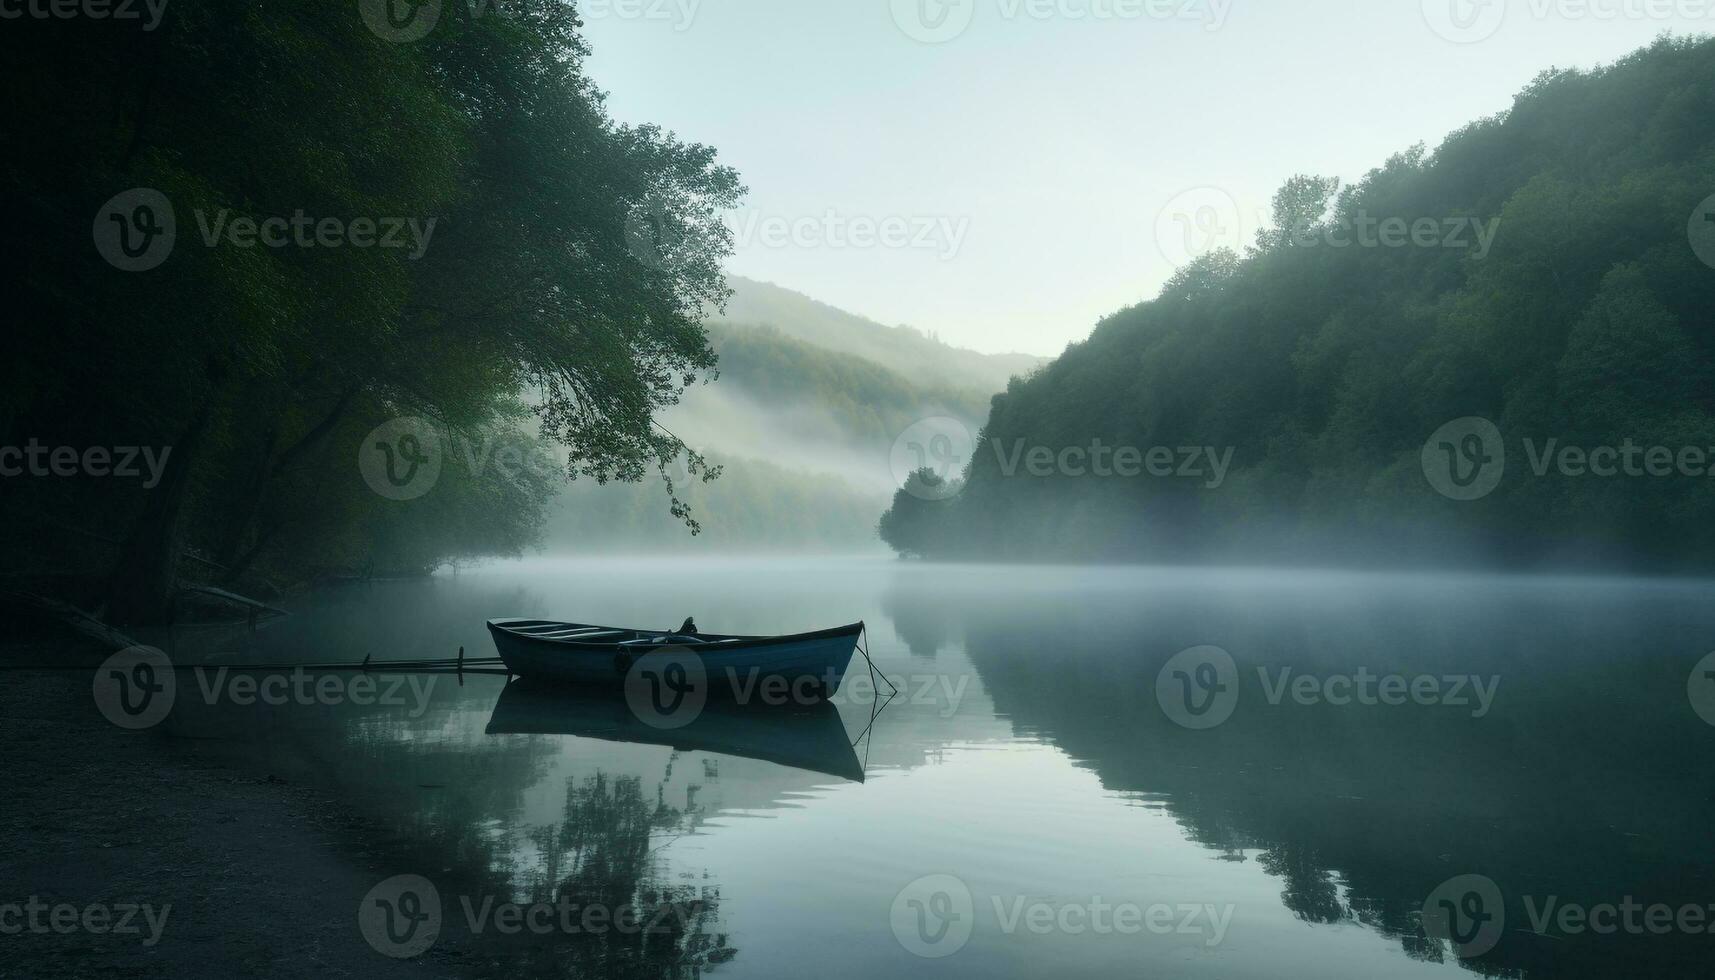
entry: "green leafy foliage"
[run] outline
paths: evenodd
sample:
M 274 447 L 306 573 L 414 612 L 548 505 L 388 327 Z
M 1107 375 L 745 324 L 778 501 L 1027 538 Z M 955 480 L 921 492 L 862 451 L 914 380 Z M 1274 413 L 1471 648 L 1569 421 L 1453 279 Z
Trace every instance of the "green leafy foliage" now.
M 1687 219 L 1715 189 L 1715 41 L 1665 39 L 1601 70 L 1547 72 L 1520 94 L 1510 112 L 1467 126 L 1430 154 L 1420 148 L 1398 155 L 1334 198 L 1321 178 L 1294 178 L 1276 200 L 1276 224 L 1246 256 L 1208 255 L 1176 275 L 1156 299 L 1106 318 L 1088 339 L 996 400 L 985 437 L 1058 449 L 1100 438 L 1111 445 L 1232 448 L 1234 470 L 1218 489 L 1177 479 L 1032 478 L 1003 472 L 993 452 L 977 451 L 962 494 L 942 507 L 935 523 L 893 515 L 889 540 L 902 553 L 1182 561 L 1581 563 L 1706 568 L 1715 538 L 1715 480 L 1688 476 L 1608 478 L 1533 472 L 1522 442 L 1715 448 L 1715 271 L 1698 259 L 1687 239 Z M 1480 501 L 1451 501 L 1432 490 L 1419 460 L 1426 438 L 1446 422 L 1468 416 L 1490 418 L 1506 437 L 1510 458 L 1500 487 Z M 1311 230 L 1362 217 L 1499 220 L 1491 247 L 1331 247 Z
M 921 384 L 876 362 L 795 340 L 773 326 L 751 328 L 713 325 L 710 330 L 720 363 L 720 385 L 739 391 L 760 403 L 781 408 L 803 404 L 828 415 L 837 423 L 842 443 L 857 448 L 886 450 L 896 436 L 919 419 L 940 414 L 971 421 L 982 419 L 993 393 L 980 388 L 957 388 L 942 384 Z
M 742 442 L 724 439 L 723 424 L 699 424 L 700 448 L 721 467 L 721 479 L 711 484 L 690 483 L 684 500 L 698 516 L 700 537 L 690 539 L 661 505 L 658 493 L 647 487 L 575 485 L 552 507 L 546 546 L 549 550 L 666 550 L 694 553 L 742 551 L 856 551 L 876 549 L 876 522 L 888 503 L 879 481 L 886 478 L 892 442 L 920 418 L 953 416 L 975 429 L 993 395 L 984 389 L 920 383 L 877 362 L 796 339 L 783 329 L 714 322 L 708 327 L 721 369 L 717 382 L 689 393 L 673 425 L 676 431 L 721 405 L 735 419 L 751 418 L 735 406 L 767 416 L 766 436 L 758 441 L 758 427 L 747 426 Z
M 173 446 L 171 477 L 150 492 L 112 481 L 7 481 L 0 490 L 10 520 L 63 523 L 120 542 L 109 590 L 116 607 L 139 619 L 155 615 L 178 555 L 189 548 L 235 576 L 259 568 L 293 581 L 329 567 L 421 569 L 461 555 L 516 551 L 539 525 L 551 487 L 450 468 L 432 496 L 404 503 L 373 494 L 359 477 L 355 448 L 365 432 L 391 417 L 423 417 L 465 442 L 538 437 L 565 450 L 561 472 L 629 482 L 679 464 L 696 480 L 714 474 L 653 420 L 715 362 L 701 319 L 727 292 L 719 265 L 732 243 L 718 217 L 744 190 L 708 147 L 686 144 L 656 127 L 616 125 L 582 66 L 586 52 L 573 7 L 555 0 L 443 6 L 435 29 L 418 43 L 393 43 L 370 32 L 353 3 L 252 0 L 221 5 L 174 4 L 150 33 L 121 22 L 39 20 L 0 39 L 16 87 L 0 114 L 5 214 L 0 238 L 15 351 L 0 364 L 0 443 Z M 130 188 L 153 188 L 171 201 L 179 236 L 168 260 L 148 272 L 120 272 L 91 247 L 91 223 L 106 200 Z M 232 221 L 298 217 L 346 222 L 396 218 L 435 223 L 423 249 L 241 245 L 204 236 Z M 637 228 L 653 229 L 669 256 L 639 249 Z

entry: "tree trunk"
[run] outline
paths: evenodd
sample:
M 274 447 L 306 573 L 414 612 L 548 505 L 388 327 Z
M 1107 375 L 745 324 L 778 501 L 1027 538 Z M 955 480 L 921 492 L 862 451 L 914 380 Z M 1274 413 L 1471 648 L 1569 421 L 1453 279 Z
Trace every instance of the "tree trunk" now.
M 281 523 L 266 528 L 258 534 L 250 548 L 241 555 L 236 557 L 226 570 L 226 582 L 235 582 L 243 576 L 257 557 L 262 554 L 274 537 L 285 525 Z
M 278 434 L 271 428 L 264 434 L 264 440 L 255 468 L 245 486 L 235 512 L 227 522 L 221 547 L 214 557 L 217 563 L 230 568 L 241 552 L 245 536 L 259 512 L 273 463 Z M 228 580 L 235 574 L 229 571 Z
M 134 625 L 165 625 L 171 622 L 176 579 L 176 568 L 181 548 L 181 522 L 190 487 L 192 466 L 211 418 L 212 405 L 206 400 L 189 421 L 170 453 L 161 482 L 149 492 L 145 507 L 125 544 L 107 585 L 107 618 L 113 622 Z
M 228 566 L 227 581 L 233 581 L 243 569 L 238 566 L 247 533 L 260 513 L 269 482 L 283 473 L 301 456 L 313 449 L 335 430 L 361 388 L 353 384 L 342 390 L 331 409 L 319 422 L 295 442 L 276 455 L 278 436 L 276 429 L 268 431 L 258 467 L 246 489 L 235 518 L 227 528 L 224 542 L 216 559 L 220 564 Z M 259 548 L 253 546 L 246 555 L 245 564 L 254 557 Z

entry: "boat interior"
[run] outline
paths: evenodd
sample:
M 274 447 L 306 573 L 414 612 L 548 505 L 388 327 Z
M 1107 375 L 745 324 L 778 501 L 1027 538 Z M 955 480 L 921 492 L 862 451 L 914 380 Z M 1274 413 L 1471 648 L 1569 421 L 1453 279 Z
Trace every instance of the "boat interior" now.
M 741 637 L 620 629 L 588 625 L 542 621 L 520 621 L 496 625 L 516 635 L 544 640 L 622 646 L 685 645 L 706 645 L 737 642 L 745 638 Z

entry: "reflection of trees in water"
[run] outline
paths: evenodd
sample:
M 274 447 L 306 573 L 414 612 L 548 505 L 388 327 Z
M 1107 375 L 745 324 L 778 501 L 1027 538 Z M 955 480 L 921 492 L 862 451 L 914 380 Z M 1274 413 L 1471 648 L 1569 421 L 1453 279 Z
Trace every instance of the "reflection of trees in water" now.
M 1364 895 L 1350 894 L 1349 914 L 1353 920 L 1383 935 L 1390 936 L 1400 943 L 1403 951 L 1410 959 L 1439 963 L 1452 957 L 1451 951 L 1441 942 L 1426 935 L 1420 925 L 1421 905 L 1416 896 L 1402 897 L 1397 893 L 1382 898 L 1372 892 Z M 1487 975 L 1505 972 L 1500 966 L 1466 964 L 1468 968 Z
M 882 596 L 882 609 L 896 631 L 913 655 L 933 658 L 940 649 L 958 640 L 958 619 L 953 600 L 943 595 L 895 587 Z
M 528 836 L 541 852 L 540 864 L 525 876 L 519 903 L 556 903 L 581 909 L 634 910 L 643 928 L 554 935 L 529 945 L 523 957 L 532 964 L 532 975 L 639 977 L 697 976 L 705 966 L 728 961 L 738 952 L 718 929 L 720 899 L 718 886 L 665 883 L 654 843 L 661 832 L 683 831 L 687 811 L 666 805 L 660 785 L 652 797 L 644 793 L 641 777 L 598 774 L 580 780 L 569 779 L 560 823 L 536 828 Z
M 1703 843 L 1715 787 L 1693 753 L 1709 739 L 1682 707 L 1685 665 L 1642 653 L 1676 649 L 1692 618 L 1700 635 L 1715 635 L 1715 610 L 1633 608 L 1594 596 L 1488 604 L 1468 596 L 1343 596 L 1323 602 L 1238 595 L 1200 598 L 1181 591 L 1174 597 L 1136 596 L 1106 607 L 1091 599 L 973 601 L 956 606 L 968 629 L 968 653 L 1000 716 L 1040 733 L 1098 775 L 1106 789 L 1161 797 L 1187 837 L 1229 859 L 1247 851 L 1282 884 L 1282 905 L 1309 924 L 1358 923 L 1393 938 L 1413 960 L 1450 961 L 1453 951 L 1422 932 L 1420 906 L 1432 889 L 1457 873 L 1481 873 L 1497 880 L 1508 895 L 1508 932 L 1494 951 L 1461 967 L 1492 975 L 1679 975 L 1701 960 L 1707 936 L 1536 936 L 1529 933 L 1523 894 L 1589 905 L 1634 895 L 1670 905 L 1705 904 L 1715 895 L 1715 865 Z M 1500 673 L 1503 681 L 1493 714 L 1479 721 L 1448 707 L 1267 705 L 1255 669 L 1288 665 L 1321 675 L 1367 667 L 1374 674 Z M 1217 730 L 1194 732 L 1172 725 L 1154 702 L 1155 676 L 1170 655 L 1204 642 L 1226 646 L 1240 663 L 1241 709 Z
M 240 704 L 227 697 L 210 704 L 182 695 L 168 723 L 175 737 L 196 740 L 204 752 L 290 780 L 335 786 L 340 796 L 413 848 L 461 851 L 477 846 L 478 827 L 521 806 L 524 791 L 542 779 L 556 755 L 554 744 L 540 739 L 488 739 L 479 727 L 464 723 L 470 706 L 492 704 L 492 686 L 474 682 L 462 689 L 453 677 L 435 676 L 426 710 L 412 718 L 416 702 L 408 686 L 395 690 L 390 685 L 404 675 L 374 675 L 375 694 L 407 703 L 357 704 L 349 700 L 328 704 Z M 196 682 L 189 673 L 180 685 Z
M 1312 850 L 1293 842 L 1282 842 L 1259 856 L 1259 862 L 1266 871 L 1285 880 L 1286 887 L 1282 895 L 1283 904 L 1305 921 L 1330 925 L 1347 918 L 1348 913 L 1341 900 L 1339 887 L 1333 874 L 1320 861 Z
M 556 757 L 555 745 L 542 739 L 492 739 L 475 729 L 446 729 L 447 715 L 433 710 L 416 721 L 385 716 L 350 730 L 346 742 L 329 762 L 337 767 L 352 794 L 371 800 L 385 814 L 394 832 L 432 867 L 446 866 L 445 855 L 476 856 L 501 872 L 510 871 L 512 849 L 496 846 L 495 821 L 522 809 L 525 791 L 543 779 Z
M 394 708 L 281 709 L 261 716 L 270 737 L 260 741 L 271 767 L 331 781 L 362 807 L 366 820 L 348 827 L 364 850 L 380 845 L 396 868 L 422 869 L 443 893 L 445 919 L 440 944 L 507 976 L 657 978 L 692 976 L 737 954 L 720 926 L 718 886 L 665 880 L 657 851 L 703 817 L 694 803 L 675 808 L 664 801 L 672 763 L 649 794 L 641 777 L 601 773 L 567 781 L 566 798 L 558 822 L 537 828 L 521 824 L 526 790 L 540 783 L 561 755 L 558 737 L 489 737 L 480 728 L 460 724 L 457 709 L 480 705 L 485 718 L 494 693 L 484 686 L 465 691 L 450 687 L 422 716 L 414 719 Z M 649 930 L 501 934 L 491 922 L 480 936 L 467 935 L 464 901 L 480 907 L 487 896 L 496 904 L 566 903 L 577 907 L 634 908 Z M 258 708 L 197 717 L 186 733 L 257 726 Z M 339 724 L 327 725 L 330 710 Z

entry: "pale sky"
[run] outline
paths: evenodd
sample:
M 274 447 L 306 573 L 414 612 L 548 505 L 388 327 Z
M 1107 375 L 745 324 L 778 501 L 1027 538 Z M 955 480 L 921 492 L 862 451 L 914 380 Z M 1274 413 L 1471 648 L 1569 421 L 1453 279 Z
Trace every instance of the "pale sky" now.
M 1354 179 L 1417 141 L 1434 147 L 1451 129 L 1508 107 L 1513 94 L 1548 66 L 1591 66 L 1615 59 L 1662 34 L 1715 32 L 1712 0 L 580 0 L 594 52 L 589 67 L 622 122 L 658 122 L 685 139 L 714 145 L 751 189 L 745 207 L 730 218 L 741 239 L 729 271 L 794 289 L 888 324 L 909 323 L 962 347 L 1052 355 L 1087 335 L 1099 317 L 1153 295 L 1186 254 L 1187 234 L 1202 248 L 1211 214 L 1228 236 L 1257 220 L 1277 187 L 1295 172 Z

